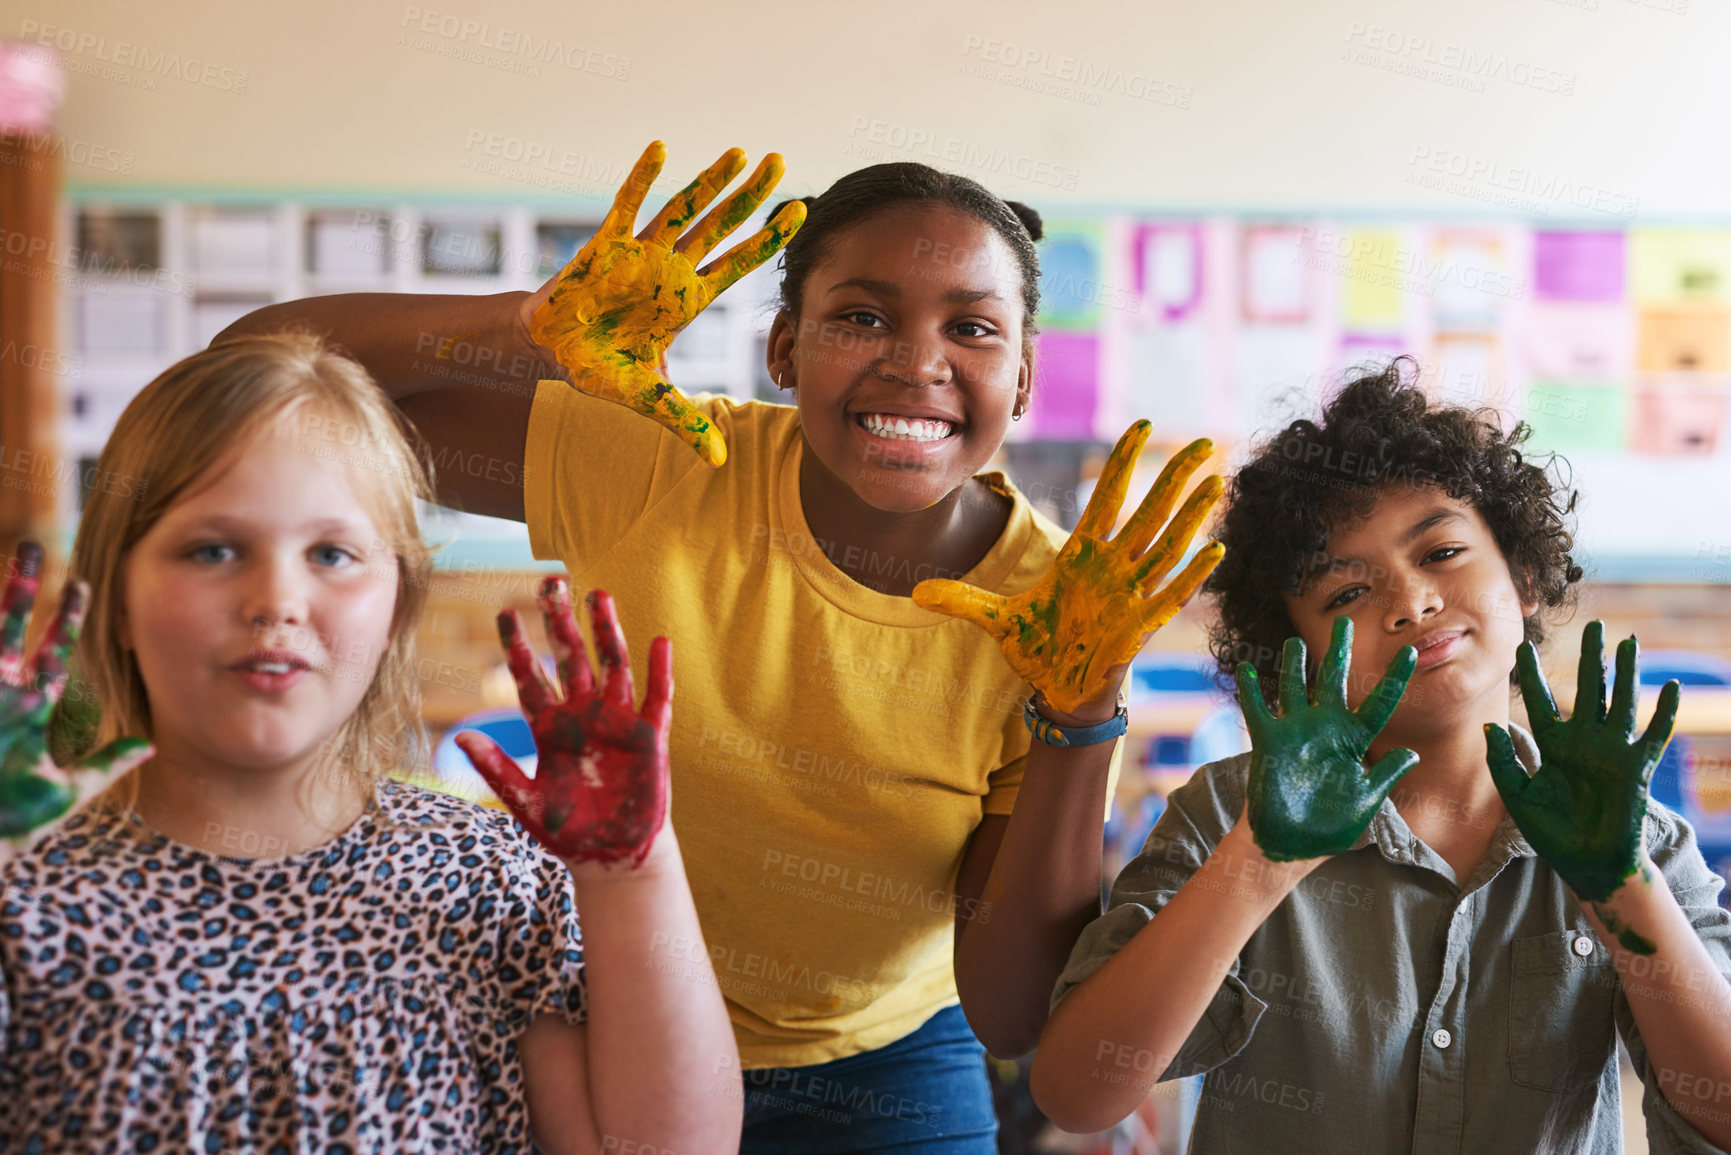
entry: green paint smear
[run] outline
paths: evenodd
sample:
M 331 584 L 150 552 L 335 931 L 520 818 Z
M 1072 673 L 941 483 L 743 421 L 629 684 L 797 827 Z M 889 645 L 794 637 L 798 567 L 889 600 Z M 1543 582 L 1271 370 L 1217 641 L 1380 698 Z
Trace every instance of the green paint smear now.
M 1607 929 L 1617 936 L 1619 942 L 1627 950 L 1634 954 L 1649 955 L 1656 954 L 1656 946 L 1619 918 L 1607 905 L 1596 902 L 1592 904 L 1594 912 Z

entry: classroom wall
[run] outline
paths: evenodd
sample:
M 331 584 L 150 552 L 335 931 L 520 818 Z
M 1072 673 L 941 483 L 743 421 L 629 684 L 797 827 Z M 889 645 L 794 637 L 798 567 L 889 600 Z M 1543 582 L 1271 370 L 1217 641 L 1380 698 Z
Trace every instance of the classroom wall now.
M 1159 207 L 1496 211 L 1495 199 L 1517 188 L 1552 206 L 1551 216 L 1598 215 L 1592 201 L 1636 206 L 1640 219 L 1727 217 L 1731 151 L 1718 146 L 1731 87 L 1722 48 L 1731 41 L 1731 8 L 1698 0 L 1475 0 L 1451 5 L 1353 0 L 1205 4 L 1103 3 L 784 0 L 665 7 L 508 0 L 242 5 L 193 0 L 5 0 L 0 35 L 60 42 L 72 70 L 61 128 L 98 160 L 67 166 L 75 186 L 433 190 L 575 197 L 602 194 L 650 137 L 668 140 L 676 173 L 688 173 L 729 144 L 787 154 L 793 191 L 815 190 L 862 162 L 921 158 L 984 177 L 997 191 L 1039 203 Z

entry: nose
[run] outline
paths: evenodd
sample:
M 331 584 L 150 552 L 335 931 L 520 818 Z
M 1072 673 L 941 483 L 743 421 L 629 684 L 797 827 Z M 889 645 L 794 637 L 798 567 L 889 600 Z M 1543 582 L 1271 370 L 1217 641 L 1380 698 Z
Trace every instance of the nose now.
M 1439 588 L 1420 571 L 1394 575 L 1389 587 L 1388 604 L 1385 613 L 1385 628 L 1393 632 L 1418 624 L 1440 612 L 1443 607 L 1443 600 Z
M 249 623 L 257 630 L 269 630 L 281 627 L 305 625 L 308 619 L 310 577 L 306 572 L 306 562 L 297 554 L 270 553 L 258 558 L 249 569 L 244 598 L 244 613 Z
M 906 341 L 897 341 L 887 355 L 878 359 L 873 367 L 875 372 L 884 379 L 912 386 L 942 385 L 951 381 L 952 371 L 941 338 L 929 334 Z

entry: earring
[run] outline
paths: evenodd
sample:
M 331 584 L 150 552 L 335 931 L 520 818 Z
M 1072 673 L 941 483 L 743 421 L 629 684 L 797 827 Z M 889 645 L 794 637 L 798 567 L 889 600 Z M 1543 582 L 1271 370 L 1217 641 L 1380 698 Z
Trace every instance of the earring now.
M 783 382 L 783 378 L 785 375 L 785 370 L 778 372 L 775 378 L 775 383 L 778 390 L 784 390 L 787 388 Z
M 1012 421 L 1019 421 L 1025 413 L 1026 407 L 1024 402 L 1018 400 L 1012 412 Z

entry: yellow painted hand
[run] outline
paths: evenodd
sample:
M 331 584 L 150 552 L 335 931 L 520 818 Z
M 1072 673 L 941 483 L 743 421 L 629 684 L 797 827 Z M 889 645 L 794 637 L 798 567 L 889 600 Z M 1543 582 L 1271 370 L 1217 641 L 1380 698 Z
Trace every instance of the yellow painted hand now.
M 804 222 L 804 205 L 791 202 L 764 228 L 700 269 L 695 265 L 755 211 L 779 182 L 785 167 L 778 153 L 766 156 L 746 184 L 690 228 L 691 222 L 745 167 L 745 153 L 732 148 L 668 202 L 646 228 L 633 237 L 631 230 L 644 198 L 666 159 L 665 146 L 656 140 L 642 154 L 599 229 L 558 276 L 530 320 L 530 335 L 557 358 L 578 390 L 623 405 L 654 419 L 689 443 L 710 466 L 725 462 L 726 446 L 711 422 L 659 374 L 666 348 L 678 332 L 736 280 L 777 253 Z
M 1026 592 L 1008 598 L 953 580 L 926 580 L 914 588 L 913 598 L 920 606 L 976 623 L 997 639 L 1010 665 L 1060 711 L 1070 713 L 1114 695 L 1127 668 L 1149 638 L 1181 608 L 1224 555 L 1224 546 L 1212 541 L 1163 589 L 1159 583 L 1181 558 L 1224 490 L 1218 475 L 1203 480 L 1174 518 L 1171 513 L 1190 478 L 1213 451 L 1212 442 L 1198 439 L 1169 461 L 1152 490 L 1116 537 L 1108 539 L 1126 495 L 1133 466 L 1152 429 L 1146 420 L 1135 423 L 1116 444 L 1080 521 L 1045 578 Z

